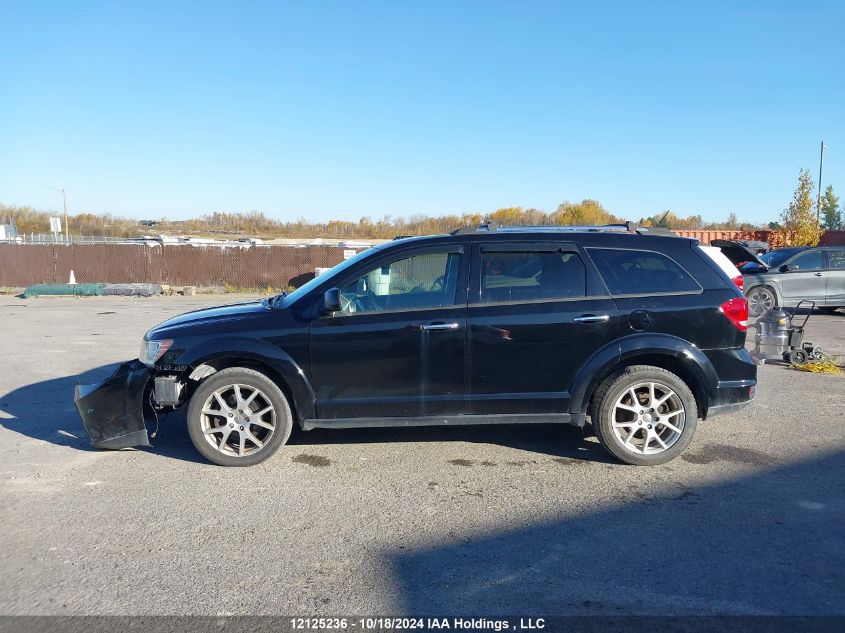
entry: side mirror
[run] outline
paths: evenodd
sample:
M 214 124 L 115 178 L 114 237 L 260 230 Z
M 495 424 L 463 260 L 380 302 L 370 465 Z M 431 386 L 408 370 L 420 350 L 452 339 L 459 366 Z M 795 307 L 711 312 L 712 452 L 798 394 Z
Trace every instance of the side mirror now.
M 340 291 L 337 287 L 326 290 L 323 296 L 323 311 L 326 313 L 336 312 L 341 310 L 340 297 Z
M 779 266 L 779 271 L 782 272 L 787 272 L 791 268 L 786 264 Z

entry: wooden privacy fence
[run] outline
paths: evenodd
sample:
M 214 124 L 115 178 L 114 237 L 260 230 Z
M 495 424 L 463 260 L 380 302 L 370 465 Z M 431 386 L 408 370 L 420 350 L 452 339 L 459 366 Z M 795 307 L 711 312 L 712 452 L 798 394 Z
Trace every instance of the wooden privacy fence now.
M 250 288 L 298 286 L 314 276 L 315 267 L 332 267 L 344 259 L 344 249 L 330 246 L 260 246 L 247 249 L 232 248 L 177 246 L 154 246 L 123 244 L 30 244 L 0 243 L 0 287 L 23 287 L 38 283 L 66 283 L 72 269 L 77 282 L 131 283 L 148 282 L 161 284 L 211 286 L 228 284 L 239 287 Z

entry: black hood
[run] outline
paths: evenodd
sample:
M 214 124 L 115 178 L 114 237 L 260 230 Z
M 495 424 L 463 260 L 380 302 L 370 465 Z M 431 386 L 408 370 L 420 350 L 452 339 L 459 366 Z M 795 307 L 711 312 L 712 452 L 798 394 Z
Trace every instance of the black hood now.
M 264 314 L 271 309 L 265 302 L 256 300 L 196 310 L 173 317 L 153 327 L 148 333 L 149 338 L 156 333 L 169 329 L 235 319 L 241 319 Z
M 770 267 L 764 262 L 751 250 L 743 244 L 734 241 L 717 239 L 710 242 L 711 246 L 718 247 L 722 252 L 735 266 L 740 267 L 742 264 L 750 262 L 767 269 Z

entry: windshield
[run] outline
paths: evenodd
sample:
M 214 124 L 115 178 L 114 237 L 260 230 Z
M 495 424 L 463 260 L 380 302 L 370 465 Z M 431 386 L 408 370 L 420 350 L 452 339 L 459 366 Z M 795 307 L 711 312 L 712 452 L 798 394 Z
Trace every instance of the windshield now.
M 372 247 L 360 252 L 353 257 L 342 262 L 336 265 L 321 275 L 315 277 L 289 294 L 278 295 L 269 301 L 271 305 L 282 307 L 288 307 L 306 295 L 319 285 L 326 281 L 329 277 L 341 272 L 356 264 L 376 251 L 384 247 L 384 244 Z

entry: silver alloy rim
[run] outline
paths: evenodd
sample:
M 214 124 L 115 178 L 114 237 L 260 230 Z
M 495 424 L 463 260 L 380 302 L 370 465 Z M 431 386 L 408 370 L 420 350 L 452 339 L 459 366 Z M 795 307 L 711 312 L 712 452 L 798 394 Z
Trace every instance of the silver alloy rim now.
M 656 382 L 645 382 L 631 386 L 617 398 L 612 414 L 612 427 L 615 436 L 626 450 L 636 454 L 649 455 L 661 453 L 675 444 L 681 436 L 685 421 L 685 411 L 682 400 L 669 386 Z
M 767 310 L 771 309 L 774 305 L 774 299 L 770 292 L 760 289 L 752 292 L 748 297 L 750 310 L 752 316 L 758 316 Z
M 242 457 L 254 454 L 261 450 L 272 437 L 276 429 L 276 414 L 274 406 L 266 394 L 254 387 L 242 384 L 233 384 L 219 388 L 212 393 L 203 405 L 201 413 L 201 428 L 206 441 L 217 451 L 228 456 Z

